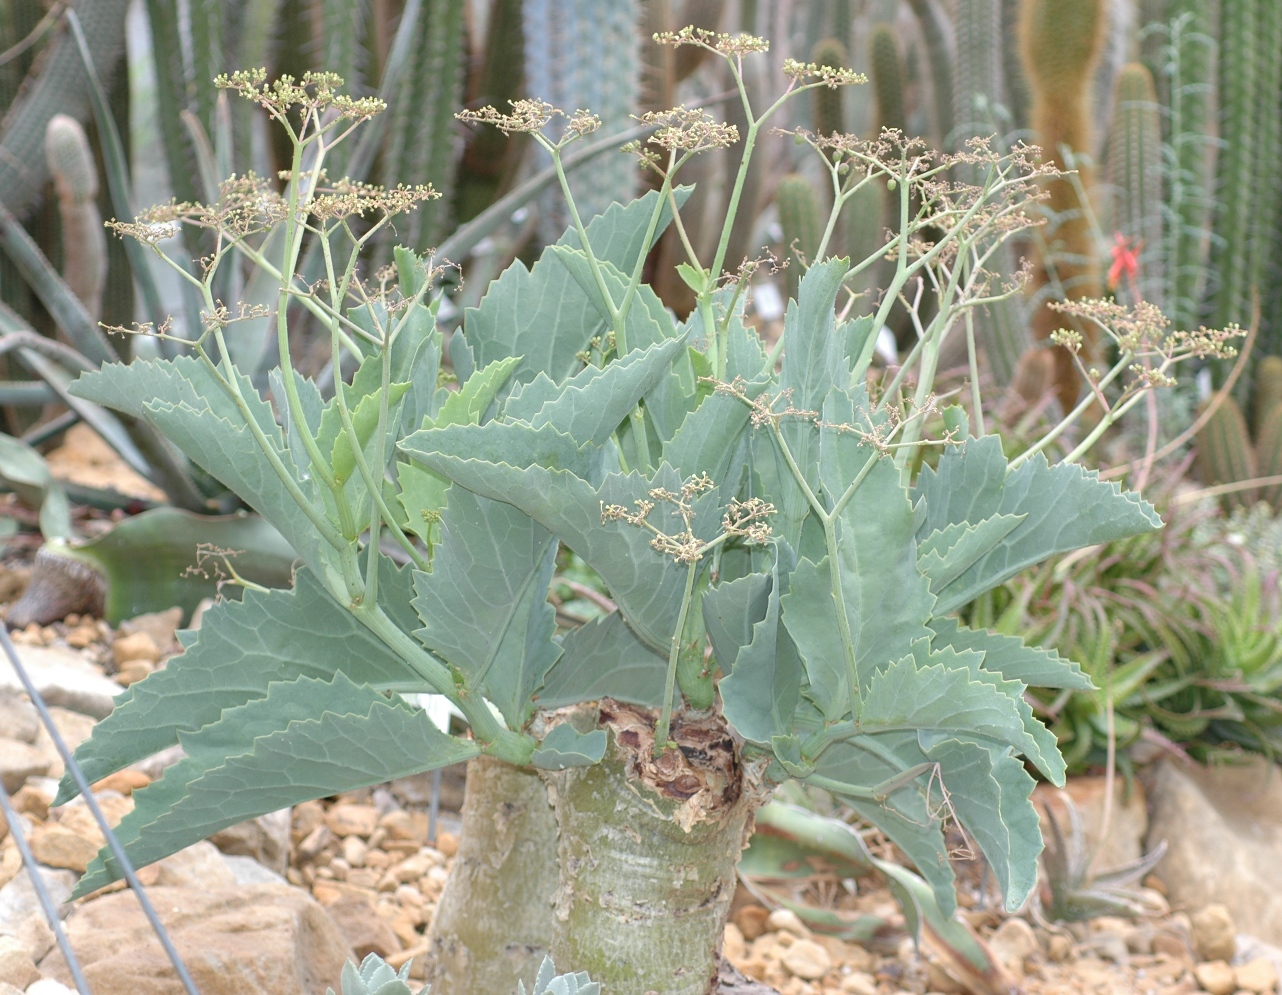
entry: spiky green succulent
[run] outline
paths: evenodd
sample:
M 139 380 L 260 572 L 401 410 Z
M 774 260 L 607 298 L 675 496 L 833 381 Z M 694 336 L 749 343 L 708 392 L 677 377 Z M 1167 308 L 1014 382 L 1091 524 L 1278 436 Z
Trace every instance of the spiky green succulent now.
M 369 953 L 358 967 L 351 960 L 345 964 L 341 977 L 342 995 L 428 995 L 431 986 L 425 986 L 415 993 L 408 983 L 411 962 L 407 961 L 398 972 L 375 953 Z M 326 995 L 334 995 L 333 989 L 329 988 Z

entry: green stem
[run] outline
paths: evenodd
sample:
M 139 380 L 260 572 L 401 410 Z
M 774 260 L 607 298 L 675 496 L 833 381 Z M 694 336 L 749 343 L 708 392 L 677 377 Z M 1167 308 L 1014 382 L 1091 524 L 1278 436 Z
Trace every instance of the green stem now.
M 1087 409 L 1098 400 L 1094 391 L 1087 393 L 1074 409 L 1036 443 L 1010 462 L 1009 471 L 1013 471 L 1028 459 L 1040 452 L 1052 443 L 1069 427 L 1076 422 Z M 1105 388 L 1130 365 L 1134 358 L 1134 353 L 1127 351 L 1101 380 L 1097 386 L 1100 391 Z M 1108 419 L 1107 411 L 1101 422 Z
M 982 437 L 985 433 L 985 429 L 979 380 L 979 374 L 974 326 L 973 308 L 968 308 L 965 315 L 969 370 L 971 382 L 974 429 L 977 437 Z
M 654 746 L 656 757 L 667 749 L 670 733 L 677 666 L 686 619 L 690 604 L 699 561 L 694 559 L 688 566 L 682 602 L 670 646 L 667 672 L 665 679 L 664 700 L 655 736 Z

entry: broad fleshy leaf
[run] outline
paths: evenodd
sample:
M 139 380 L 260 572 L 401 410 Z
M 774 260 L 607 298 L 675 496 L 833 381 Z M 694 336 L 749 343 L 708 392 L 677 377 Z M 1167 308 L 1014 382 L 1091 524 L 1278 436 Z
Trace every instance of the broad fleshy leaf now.
M 1031 687 L 1066 688 L 1077 690 L 1091 690 L 1095 687 L 1076 661 L 1061 657 L 1052 650 L 1026 645 L 1022 639 L 982 629 L 963 627 L 955 617 L 934 618 L 929 625 L 935 634 L 934 647 L 950 646 L 959 650 L 977 650 L 984 653 L 983 669 L 1000 673 L 1006 680 L 1019 682 Z
M 530 699 L 561 652 L 553 640 L 556 613 L 547 599 L 557 548 L 556 537 L 513 506 L 484 498 L 460 488 L 453 492 L 441 524 L 441 539 L 429 574 L 416 572 L 414 605 L 425 626 L 414 633 L 426 646 L 460 670 L 467 689 L 480 692 L 498 707 L 509 727 L 518 730 L 528 717 Z
M 1162 528 L 1161 518 L 1147 502 L 1075 464 L 1050 465 L 1040 453 L 1010 472 L 998 436 L 983 436 L 945 450 L 936 469 L 924 468 L 916 485 L 916 495 L 925 502 L 925 516 L 917 535 L 924 539 L 957 523 L 979 523 L 998 515 L 1025 515 L 1019 525 L 997 542 L 957 578 L 938 591 L 937 614 L 946 614 L 1050 555 Z
M 547 676 L 546 683 L 536 697 L 537 704 L 544 709 L 552 709 L 606 697 L 637 705 L 656 707 L 662 704 L 667 660 L 647 646 L 635 635 L 617 611 L 592 620 L 566 634 L 561 641 L 562 654 Z
M 547 770 L 561 770 L 571 767 L 590 766 L 600 762 L 604 755 L 607 744 L 605 729 L 595 729 L 585 733 L 578 731 L 567 721 L 551 729 L 530 759 L 535 768 Z

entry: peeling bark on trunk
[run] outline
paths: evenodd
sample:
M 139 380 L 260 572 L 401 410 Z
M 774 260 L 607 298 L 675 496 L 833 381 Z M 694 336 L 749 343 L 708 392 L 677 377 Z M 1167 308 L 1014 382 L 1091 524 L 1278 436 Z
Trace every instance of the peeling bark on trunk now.
M 550 942 L 553 925 L 552 903 L 558 883 L 556 820 L 540 775 L 481 755 L 469 762 L 459 850 L 430 932 L 428 977 L 434 995 L 491 995 L 514 992 L 519 978 L 529 988 Z
M 557 899 L 552 955 L 560 970 L 585 971 L 611 995 L 706 995 L 718 987 L 718 959 L 724 926 L 735 887 L 737 861 L 751 831 L 753 813 L 765 799 L 755 771 L 742 768 L 725 725 L 718 719 L 676 721 L 672 736 L 681 748 L 653 757 L 654 718 L 646 711 L 607 701 L 601 703 L 600 722 L 610 735 L 610 748 L 602 764 L 558 772 L 548 778 L 560 832 L 561 884 Z

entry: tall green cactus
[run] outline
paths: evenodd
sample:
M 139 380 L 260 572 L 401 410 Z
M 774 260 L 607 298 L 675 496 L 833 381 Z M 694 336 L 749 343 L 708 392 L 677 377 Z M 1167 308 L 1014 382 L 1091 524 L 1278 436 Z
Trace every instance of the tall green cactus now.
M 950 33 L 946 15 L 937 0 L 908 0 L 916 18 L 927 53 L 938 137 L 944 148 L 953 142 L 956 120 L 954 102 L 957 86 L 955 78 L 953 53 L 949 43 Z
M 1211 69 L 1216 43 L 1211 34 L 1210 12 L 1204 0 L 1171 0 L 1163 65 L 1169 84 L 1169 113 L 1166 246 L 1165 255 L 1167 286 L 1165 297 L 1176 328 L 1195 328 L 1201 318 L 1201 301 L 1206 274 L 1204 236 L 1211 201 L 1207 151 L 1215 145 L 1208 132 L 1212 100 Z
M 54 115 L 47 126 L 45 148 L 47 164 L 54 181 L 62 230 L 64 280 L 94 321 L 101 317 L 103 293 L 107 272 L 107 242 L 96 200 L 99 185 L 96 166 L 85 131 L 78 121 L 66 114 Z
M 843 98 L 845 87 L 822 87 L 812 92 L 812 123 L 815 133 L 825 136 L 846 131 Z M 811 61 L 819 65 L 841 69 L 849 64 L 846 46 L 836 38 L 828 37 L 817 42 L 812 51 Z
M 1197 465 L 1203 482 L 1209 486 L 1238 483 L 1257 477 L 1257 460 L 1241 409 L 1233 396 L 1223 396 L 1211 416 L 1196 435 Z M 1222 502 L 1228 509 L 1253 504 L 1258 495 L 1254 488 L 1230 492 L 1222 498 Z
M 806 267 L 814 263 L 817 250 L 823 234 L 824 219 L 819 199 L 811 182 L 801 175 L 794 173 L 785 177 L 778 186 L 775 199 L 783 235 L 783 246 L 788 265 L 786 273 L 789 297 L 795 301 L 801 277 Z
M 1282 314 L 1277 311 L 1278 293 L 1276 282 L 1282 275 L 1282 240 L 1277 231 L 1282 219 L 1282 4 L 1274 0 L 1257 0 L 1257 41 L 1259 48 L 1257 71 L 1257 98 L 1255 102 L 1255 175 L 1256 209 L 1253 214 L 1248 260 L 1251 278 L 1265 308 L 1260 329 L 1260 346 L 1263 351 L 1276 354 L 1282 351 Z
M 464 5 L 454 0 L 428 0 L 420 13 L 415 47 L 417 57 L 392 104 L 392 117 L 382 158 L 385 185 L 431 183 L 443 196 L 421 206 L 401 227 L 397 240 L 422 252 L 435 245 L 447 230 L 457 163 L 461 148 L 454 114 L 460 107 L 464 68 Z
M 1118 74 L 1114 90 L 1114 107 L 1109 139 L 1109 171 L 1113 197 L 1113 229 L 1139 251 L 1140 270 L 1137 291 L 1139 297 L 1165 308 L 1162 231 L 1162 169 L 1159 108 L 1154 81 L 1148 69 L 1140 62 L 1125 65 Z M 1130 293 L 1131 287 L 1117 288 L 1119 296 Z
M 525 43 L 525 84 L 527 97 L 542 99 L 569 112 L 579 108 L 593 111 L 602 121 L 601 136 L 627 129 L 639 105 L 639 12 L 637 0 L 526 0 L 522 12 Z M 618 196 L 630 196 L 636 185 L 635 162 L 622 155 L 602 159 L 594 168 L 574 174 L 569 183 L 583 221 L 604 211 Z M 540 202 L 540 238 L 545 242 L 555 241 L 571 221 L 560 188 L 550 189 Z M 553 132 L 564 123 L 554 121 L 550 128 Z
M 897 36 L 892 25 L 882 23 L 875 26 L 870 36 L 870 68 L 876 106 L 877 124 L 879 128 L 894 128 L 907 133 L 907 118 L 905 100 L 905 70 Z
M 957 0 L 955 18 L 956 51 L 955 86 L 952 95 L 956 125 L 954 147 L 961 147 L 968 137 L 992 134 L 1000 129 L 995 111 L 1002 100 L 1003 54 L 1000 0 Z

